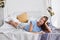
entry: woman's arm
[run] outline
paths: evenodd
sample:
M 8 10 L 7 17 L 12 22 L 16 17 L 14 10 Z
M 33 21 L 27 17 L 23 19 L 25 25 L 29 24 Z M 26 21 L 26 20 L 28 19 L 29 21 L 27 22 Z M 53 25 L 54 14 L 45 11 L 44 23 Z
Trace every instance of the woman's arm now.
M 47 25 L 47 22 L 45 22 L 45 25 L 49 32 L 52 32 L 51 28 Z
M 30 22 L 30 25 L 29 32 L 32 32 L 33 28 L 32 22 Z

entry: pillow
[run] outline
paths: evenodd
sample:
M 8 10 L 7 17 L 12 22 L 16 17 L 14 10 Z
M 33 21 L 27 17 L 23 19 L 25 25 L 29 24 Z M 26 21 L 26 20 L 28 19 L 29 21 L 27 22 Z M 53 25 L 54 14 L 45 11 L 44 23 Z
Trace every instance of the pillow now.
M 9 17 L 4 19 L 5 22 L 9 22 L 11 20 L 15 22 L 20 23 L 18 19 L 17 21 L 17 19 L 12 17 Z
M 17 16 L 17 18 L 20 22 L 27 23 L 28 21 L 28 16 L 26 12 L 23 12 L 23 13 Z

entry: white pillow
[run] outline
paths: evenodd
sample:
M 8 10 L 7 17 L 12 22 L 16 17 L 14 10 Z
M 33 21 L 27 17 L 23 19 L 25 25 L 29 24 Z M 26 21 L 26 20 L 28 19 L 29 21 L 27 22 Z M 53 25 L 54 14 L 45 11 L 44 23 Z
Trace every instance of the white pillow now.
M 20 23 L 18 19 L 17 21 L 17 19 L 12 17 L 7 17 L 9 18 L 5 18 L 4 21 L 7 22 L 11 20 L 15 22 Z

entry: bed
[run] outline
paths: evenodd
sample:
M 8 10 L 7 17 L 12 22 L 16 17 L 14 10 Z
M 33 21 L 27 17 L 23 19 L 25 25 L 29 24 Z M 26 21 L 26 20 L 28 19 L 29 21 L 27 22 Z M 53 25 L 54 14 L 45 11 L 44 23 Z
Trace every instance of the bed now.
M 27 32 L 21 29 L 16 29 L 14 28 L 10 25 L 6 23 L 0 28 L 0 33 L 1 37 L 0 35 L 0 40 L 37 40 L 38 39 L 38 35 L 40 34 L 33 34 L 29 32 Z
M 54 29 L 52 33 L 40 34 L 35 34 L 28 32 L 25 31 L 21 29 L 16 29 L 14 28 L 10 25 L 6 23 L 0 28 L 0 40 L 60 40 L 60 32 L 57 28 L 55 31 Z
M 54 26 L 51 26 L 51 24 L 48 25 L 52 28 L 52 33 L 46 33 L 46 34 L 33 34 L 34 33 L 28 32 L 22 29 L 16 29 L 10 25 L 5 22 L 6 18 L 4 19 L 4 25 L 0 27 L 0 40 L 60 40 L 60 29 L 56 29 Z M 14 15 L 15 18 L 18 13 Z M 25 23 L 21 25 L 25 25 Z M 34 19 L 32 18 L 32 19 Z M 29 20 L 29 21 L 31 21 Z M 11 16 L 12 16 L 12 15 Z M 35 18 L 36 19 L 36 18 Z M 15 19 L 14 19 L 15 20 Z M 7 20 L 8 21 L 8 20 Z M 28 22 L 29 23 L 29 22 Z M 27 24 L 27 23 L 26 24 Z

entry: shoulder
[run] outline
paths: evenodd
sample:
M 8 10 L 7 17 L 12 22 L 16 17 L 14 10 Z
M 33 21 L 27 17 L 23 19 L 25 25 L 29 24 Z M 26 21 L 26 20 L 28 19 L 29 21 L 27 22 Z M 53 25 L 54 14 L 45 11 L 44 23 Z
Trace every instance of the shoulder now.
M 29 21 L 32 22 L 33 25 L 37 23 L 37 22 L 38 21 L 34 20 Z

